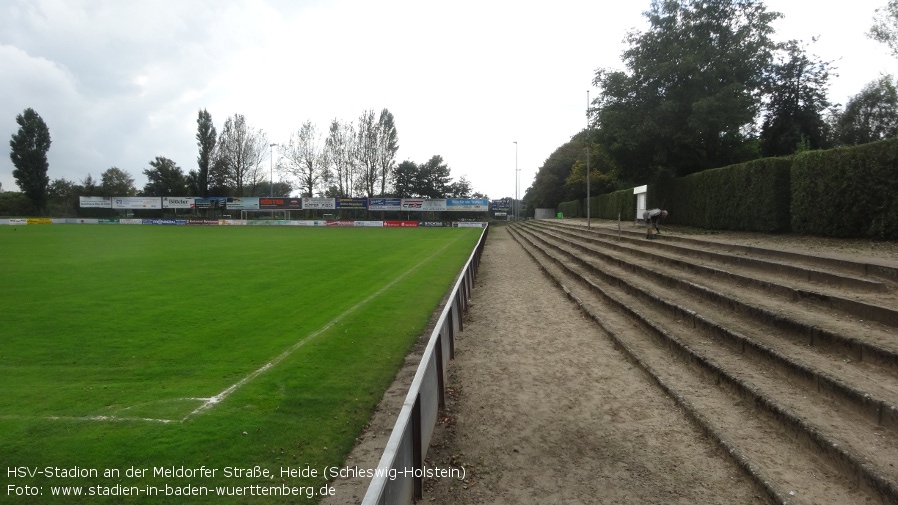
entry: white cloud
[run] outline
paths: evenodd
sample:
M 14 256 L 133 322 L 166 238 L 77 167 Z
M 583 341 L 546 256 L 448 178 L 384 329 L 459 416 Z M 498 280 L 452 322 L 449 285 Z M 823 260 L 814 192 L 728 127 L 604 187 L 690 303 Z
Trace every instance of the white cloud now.
M 16 131 L 15 116 L 31 106 L 44 118 L 51 130 L 50 177 L 78 181 L 114 165 L 129 171 L 143 185 L 142 171 L 155 156 L 168 156 L 186 170 L 196 169 L 196 114 L 201 107 L 209 110 L 219 129 L 227 117 L 240 112 L 274 142 L 283 142 L 308 119 L 324 132 L 333 118 L 354 122 L 364 110 L 388 108 L 396 118 L 400 145 L 399 158 L 420 162 L 441 154 L 456 177 L 465 175 L 477 190 L 498 198 L 514 194 L 516 140 L 522 195 L 544 161 L 558 147 L 585 126 L 586 93 L 597 68 L 621 68 L 622 39 L 630 28 L 644 26 L 645 3 L 566 0 L 536 4 L 504 1 L 323 0 L 300 2 L 285 0 L 235 0 L 102 2 L 65 0 L 11 0 L 0 6 L 0 94 L 0 136 L 7 138 Z M 786 14 L 776 25 L 778 40 L 821 38 L 809 51 L 836 62 L 840 75 L 831 85 L 831 100 L 842 103 L 882 71 L 895 73 L 895 62 L 884 48 L 864 37 L 875 8 L 886 0 L 856 0 L 848 10 L 843 3 L 784 0 L 768 0 L 769 8 Z M 15 188 L 9 158 L 0 156 L 0 181 L 5 189 Z

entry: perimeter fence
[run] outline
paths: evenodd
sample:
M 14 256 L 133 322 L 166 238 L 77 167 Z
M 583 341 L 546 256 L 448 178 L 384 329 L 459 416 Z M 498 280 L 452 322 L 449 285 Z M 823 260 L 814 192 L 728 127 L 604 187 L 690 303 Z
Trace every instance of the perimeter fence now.
M 364 505 L 405 505 L 422 498 L 425 474 L 424 461 L 437 421 L 439 410 L 445 407 L 445 387 L 448 361 L 454 358 L 454 344 L 456 335 L 463 330 L 463 316 L 468 310 L 470 297 L 489 229 L 485 227 L 478 242 L 462 270 L 456 283 L 428 341 L 417 370 L 377 468 L 378 472 L 372 479 L 362 503 Z

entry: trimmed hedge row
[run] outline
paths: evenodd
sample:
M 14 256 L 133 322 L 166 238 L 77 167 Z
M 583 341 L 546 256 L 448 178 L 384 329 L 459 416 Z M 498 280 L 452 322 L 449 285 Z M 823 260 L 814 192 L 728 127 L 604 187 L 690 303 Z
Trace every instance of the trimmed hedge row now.
M 557 212 L 561 212 L 564 218 L 572 218 L 585 217 L 585 210 L 582 210 L 582 200 L 575 200 L 573 201 L 563 202 L 559 204 Z
M 672 179 L 668 184 L 655 188 L 649 187 L 649 207 L 666 208 L 670 213 L 669 221 L 709 229 L 740 230 L 769 233 L 788 231 L 790 224 L 790 169 L 793 162 L 788 158 L 766 158 L 741 164 L 696 173 L 682 178 Z
M 898 138 L 863 145 L 820 151 L 810 151 L 796 156 L 792 169 L 792 201 L 791 224 L 792 231 L 808 234 L 839 237 L 867 237 L 877 239 L 898 239 Z
M 898 240 L 898 138 L 863 145 L 819 151 L 809 151 L 787 158 L 767 158 L 721 168 L 709 170 L 651 185 L 647 197 L 647 208 L 666 208 L 670 213 L 669 222 L 709 229 L 739 230 L 772 233 L 789 231 L 820 236 L 872 238 L 882 240 Z M 636 200 L 630 189 L 594 197 L 590 201 L 590 215 L 604 219 L 617 219 L 619 211 L 622 219 L 635 219 Z M 560 203 L 559 210 L 567 217 L 585 217 L 583 201 Z
M 596 196 L 589 199 L 590 211 L 590 216 L 601 219 L 619 219 L 630 220 L 634 219 L 636 199 L 632 189 L 627 189 Z M 574 201 L 559 203 L 558 211 L 563 213 L 564 218 L 586 217 L 586 210 L 583 199 Z

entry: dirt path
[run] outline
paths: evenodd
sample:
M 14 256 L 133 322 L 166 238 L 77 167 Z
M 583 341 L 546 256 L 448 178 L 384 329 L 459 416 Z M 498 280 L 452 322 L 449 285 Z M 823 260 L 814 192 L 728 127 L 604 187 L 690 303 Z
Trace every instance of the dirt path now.
M 452 504 L 639 503 L 765 503 L 765 498 L 730 460 L 692 424 L 679 408 L 637 367 L 628 362 L 596 325 L 586 320 L 569 300 L 543 275 L 534 262 L 501 226 L 490 231 L 465 328 L 456 341 L 456 359 L 450 366 L 449 395 L 445 421 L 428 454 L 429 465 L 465 467 L 467 480 L 437 479 L 426 483 L 423 503 Z

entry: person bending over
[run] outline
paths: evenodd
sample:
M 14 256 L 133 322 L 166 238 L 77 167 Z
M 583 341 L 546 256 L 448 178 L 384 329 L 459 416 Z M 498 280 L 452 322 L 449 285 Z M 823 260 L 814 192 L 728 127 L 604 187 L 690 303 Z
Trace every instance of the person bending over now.
M 647 229 L 647 234 L 646 238 L 653 239 L 656 234 L 660 234 L 660 230 L 659 225 L 660 221 L 666 218 L 669 213 L 665 210 L 656 208 L 654 209 L 646 210 L 643 215 Z

